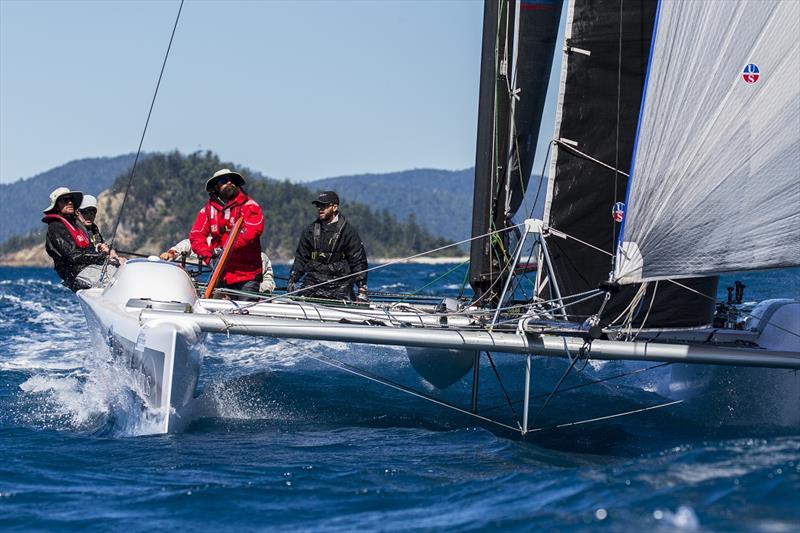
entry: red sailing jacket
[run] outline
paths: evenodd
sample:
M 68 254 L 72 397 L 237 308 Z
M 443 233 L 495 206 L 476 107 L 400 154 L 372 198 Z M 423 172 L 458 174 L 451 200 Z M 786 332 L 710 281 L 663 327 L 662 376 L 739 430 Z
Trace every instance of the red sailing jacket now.
M 260 206 L 240 190 L 236 197 L 223 206 L 215 199 L 211 199 L 199 212 L 189 235 L 192 249 L 207 265 L 211 258 L 213 249 L 225 247 L 231 230 L 240 216 L 245 218 L 226 265 L 222 280 L 227 285 L 256 279 L 262 272 L 260 237 L 264 229 L 264 220 Z

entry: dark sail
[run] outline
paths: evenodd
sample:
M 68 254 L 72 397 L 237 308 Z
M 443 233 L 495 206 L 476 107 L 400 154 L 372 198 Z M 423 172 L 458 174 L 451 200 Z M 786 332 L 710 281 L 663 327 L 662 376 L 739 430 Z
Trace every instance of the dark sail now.
M 512 226 L 511 220 L 521 204 L 531 171 L 551 67 L 561 10 L 562 0 L 487 0 L 485 4 L 474 191 L 472 237 Z M 487 304 L 495 300 L 506 275 L 503 270 L 509 259 L 509 232 L 473 240 L 470 255 L 470 284 L 477 295 Z
M 562 76 L 563 92 L 560 123 L 555 134 L 561 142 L 556 151 L 555 168 L 552 172 L 546 217 L 551 227 L 602 250 L 613 253 L 619 227 L 611 215 L 614 204 L 625 200 L 627 176 L 613 171 L 614 166 L 625 174 L 629 173 L 656 11 L 658 3 L 650 0 L 574 0 L 572 16 L 568 21 L 566 71 Z M 659 283 L 654 301 L 647 320 L 647 326 L 682 326 L 711 323 L 715 304 L 717 277 L 681 280 L 702 296 L 667 281 Z M 597 288 L 600 283 L 608 280 L 612 265 L 610 256 L 575 240 L 550 236 L 547 240 L 552 256 L 556 278 L 563 295 L 575 294 Z M 639 286 L 627 286 L 613 296 L 603 314 L 604 322 L 616 318 L 630 302 Z M 568 307 L 568 314 L 579 320 L 598 312 L 599 300 Z M 642 300 L 648 309 L 653 286 Z M 589 157 L 610 166 L 603 166 Z

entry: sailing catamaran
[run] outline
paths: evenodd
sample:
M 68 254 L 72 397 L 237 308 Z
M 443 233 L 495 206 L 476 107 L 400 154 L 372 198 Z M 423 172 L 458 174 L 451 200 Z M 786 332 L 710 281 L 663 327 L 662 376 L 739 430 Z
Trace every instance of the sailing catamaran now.
M 798 428 L 800 419 L 800 300 L 771 300 L 743 313 L 740 289 L 718 305 L 716 273 L 800 266 L 800 3 L 789 1 L 566 0 L 485 0 L 470 270 L 473 298 L 374 302 L 367 305 L 312 301 L 289 293 L 248 302 L 200 298 L 191 279 L 179 266 L 156 259 L 128 261 L 104 287 L 78 292 L 91 330 L 139 376 L 149 406 L 163 410 L 162 432 L 177 431 L 189 421 L 202 361 L 201 347 L 208 332 L 407 346 L 413 367 L 435 386 L 445 388 L 473 370 L 473 405 L 458 410 L 527 435 L 529 431 L 531 356 L 569 358 L 568 372 L 581 359 L 673 362 L 668 404 L 693 402 L 706 410 L 727 409 L 733 397 L 742 421 Z M 523 411 L 514 428 L 477 411 L 477 373 L 483 352 L 515 353 L 525 370 Z M 541 189 L 528 186 L 562 8 L 567 9 L 556 123 L 551 148 L 544 217 L 518 212 L 525 196 Z M 536 257 L 540 267 L 532 273 L 521 267 L 523 254 Z M 408 391 L 422 398 L 435 399 L 423 391 Z

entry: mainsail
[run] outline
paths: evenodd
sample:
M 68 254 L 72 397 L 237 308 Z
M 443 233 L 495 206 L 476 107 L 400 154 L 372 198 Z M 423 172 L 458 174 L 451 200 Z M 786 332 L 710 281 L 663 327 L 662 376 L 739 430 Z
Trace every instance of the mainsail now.
M 551 67 L 562 4 L 562 0 L 487 0 L 485 4 L 475 176 L 472 236 L 476 237 L 512 226 L 511 219 L 520 207 L 530 177 Z M 470 282 L 477 296 L 487 303 L 494 301 L 502 286 L 501 280 L 510 275 L 504 268 L 509 262 L 509 233 L 505 232 L 473 240 L 470 257 Z
M 709 0 L 702 2 L 681 2 L 661 1 L 630 182 L 626 218 L 615 276 L 622 282 L 687 277 L 720 272 L 800 265 L 800 1 Z
M 573 295 L 597 289 L 600 284 L 609 280 L 620 225 L 612 214 L 615 205 L 625 200 L 628 174 L 637 127 L 655 17 L 658 4 L 650 0 L 570 0 L 566 19 L 564 57 L 556 119 L 555 146 L 551 164 L 544 220 L 551 229 L 547 242 L 551 254 L 555 278 L 563 295 Z M 713 315 L 716 293 L 716 278 L 683 280 L 682 286 L 666 283 L 648 287 L 643 301 L 650 302 L 647 326 L 686 326 L 709 323 Z M 602 321 L 611 321 L 628 307 L 640 287 L 631 286 L 614 293 L 604 310 Z M 595 299 L 572 305 L 567 309 L 572 319 L 581 320 L 598 312 L 601 304 Z M 690 69 L 682 69 L 685 75 L 698 75 Z

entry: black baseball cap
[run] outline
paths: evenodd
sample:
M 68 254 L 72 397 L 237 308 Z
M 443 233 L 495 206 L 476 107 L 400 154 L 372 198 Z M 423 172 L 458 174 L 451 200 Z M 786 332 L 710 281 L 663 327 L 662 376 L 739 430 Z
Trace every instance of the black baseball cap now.
M 311 204 L 318 205 L 339 204 L 339 198 L 336 192 L 332 191 L 322 191 L 319 195 Z

